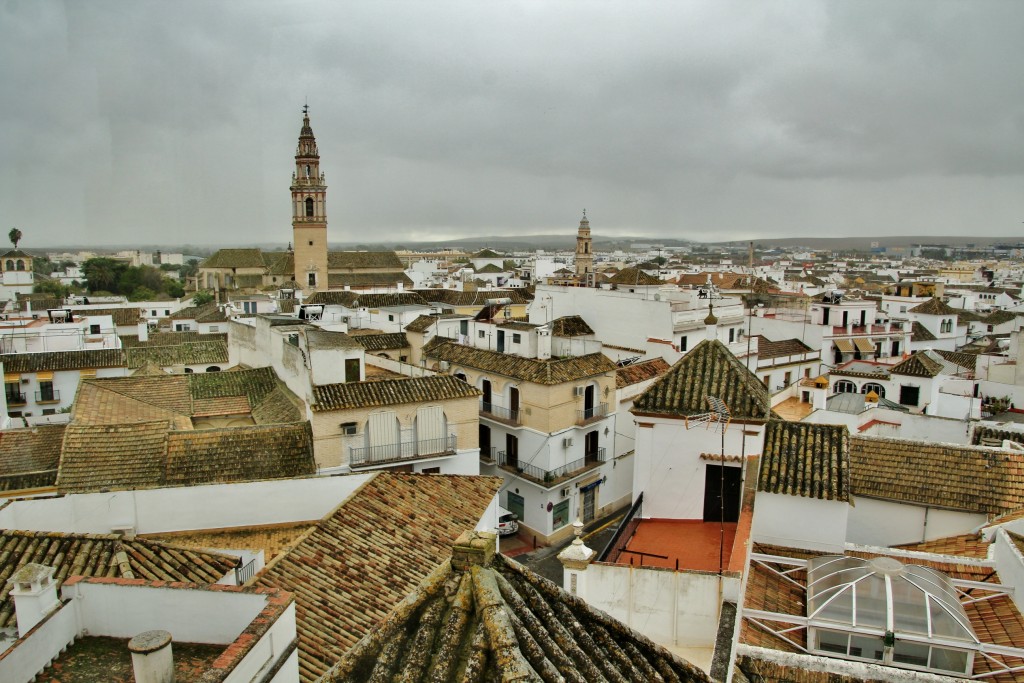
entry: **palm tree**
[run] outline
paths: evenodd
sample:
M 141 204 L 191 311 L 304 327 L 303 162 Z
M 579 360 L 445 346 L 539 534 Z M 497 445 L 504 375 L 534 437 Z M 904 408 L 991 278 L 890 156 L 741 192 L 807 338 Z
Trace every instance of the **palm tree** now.
M 16 228 L 12 228 L 9 233 L 9 239 L 13 244 L 15 249 L 18 249 L 18 244 L 22 238 L 22 232 Z

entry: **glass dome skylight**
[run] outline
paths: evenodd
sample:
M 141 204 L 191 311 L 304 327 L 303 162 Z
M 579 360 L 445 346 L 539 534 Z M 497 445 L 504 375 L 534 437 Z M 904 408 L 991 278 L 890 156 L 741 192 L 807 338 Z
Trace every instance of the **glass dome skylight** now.
M 867 559 L 845 556 L 825 556 L 809 559 L 807 581 L 808 646 L 810 650 L 834 656 L 880 662 L 896 666 L 945 672 L 969 673 L 973 664 L 973 645 L 979 642 L 950 579 L 942 573 L 927 567 L 904 564 L 890 557 Z M 956 648 L 962 642 L 964 650 Z

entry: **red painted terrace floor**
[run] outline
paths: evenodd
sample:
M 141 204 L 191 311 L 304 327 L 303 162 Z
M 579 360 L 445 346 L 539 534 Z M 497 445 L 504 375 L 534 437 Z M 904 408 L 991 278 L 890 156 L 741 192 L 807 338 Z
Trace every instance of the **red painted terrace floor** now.
M 705 522 L 697 520 L 670 520 L 646 519 L 640 521 L 633 536 L 617 560 L 617 564 L 628 564 L 678 569 L 718 572 L 721 567 L 728 570 L 737 527 L 736 523 Z

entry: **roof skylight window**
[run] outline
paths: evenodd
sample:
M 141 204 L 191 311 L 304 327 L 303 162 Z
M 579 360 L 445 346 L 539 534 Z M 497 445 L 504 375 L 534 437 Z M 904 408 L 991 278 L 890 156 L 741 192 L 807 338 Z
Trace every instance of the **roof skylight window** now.
M 973 669 L 973 646 L 979 642 L 949 577 L 931 568 L 904 564 L 890 557 L 868 559 L 846 556 L 823 556 L 808 560 L 807 586 L 808 647 L 811 651 L 826 655 L 881 663 L 893 666 L 947 673 L 967 674 Z

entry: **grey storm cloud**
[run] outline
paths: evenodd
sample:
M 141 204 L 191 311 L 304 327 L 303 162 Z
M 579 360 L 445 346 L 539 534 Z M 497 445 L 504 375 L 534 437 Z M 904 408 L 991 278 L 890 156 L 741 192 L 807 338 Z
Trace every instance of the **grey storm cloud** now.
M 571 233 L 584 206 L 596 233 L 711 239 L 835 234 L 1020 235 L 1024 194 L 1024 3 L 1007 1 L 940 2 L 461 2 L 52 2 L 45 0 L 0 0 L 0 226 L 21 228 L 26 246 L 75 243 L 137 244 L 286 242 L 290 236 L 288 188 L 303 102 L 308 101 L 327 179 L 331 241 L 426 240 L 473 235 Z

